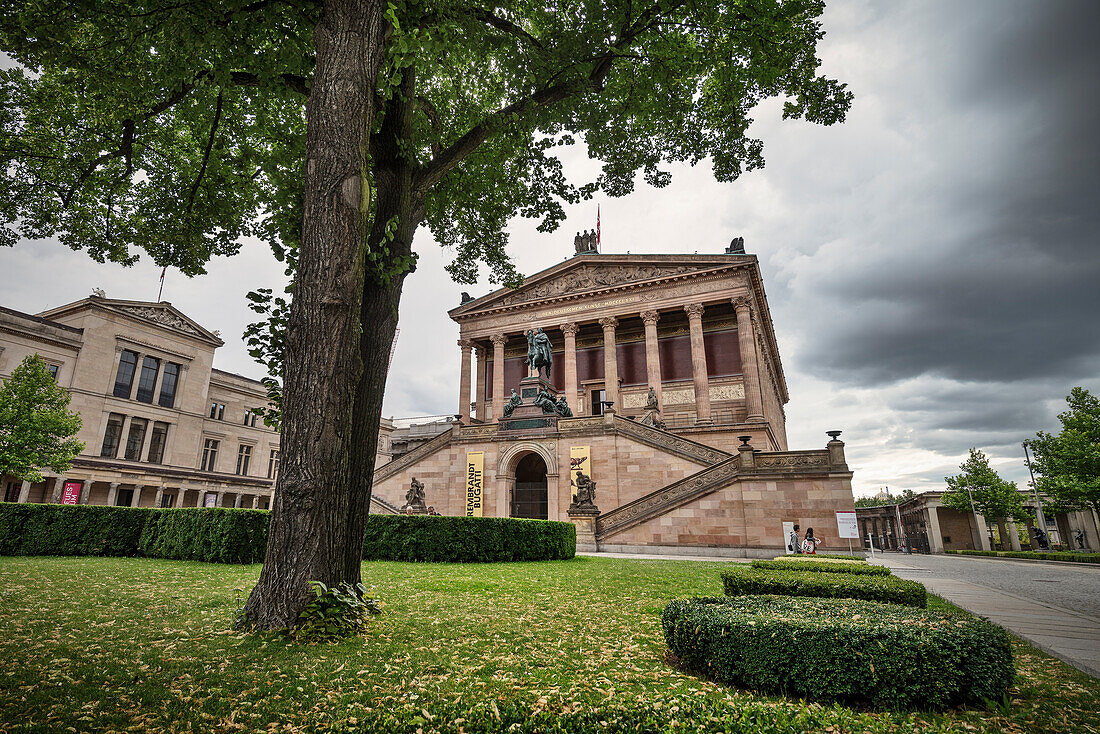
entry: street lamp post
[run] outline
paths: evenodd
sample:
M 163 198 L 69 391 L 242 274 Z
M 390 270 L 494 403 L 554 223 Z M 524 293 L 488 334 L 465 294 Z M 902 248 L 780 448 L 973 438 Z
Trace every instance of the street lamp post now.
M 1028 449 L 1027 442 L 1021 442 L 1025 452 L 1025 462 L 1029 470 L 1029 474 L 1031 478 L 1031 484 L 1036 504 L 1036 519 L 1044 538 L 1047 536 L 1047 528 L 1039 494 L 1037 488 Z
M 976 510 L 971 490 L 969 484 L 968 478 L 964 473 L 964 485 L 966 488 L 971 506 L 972 512 L 974 515 L 976 531 L 978 535 L 978 546 L 977 550 L 983 550 L 981 541 L 982 539 L 983 528 L 981 527 L 982 523 Z

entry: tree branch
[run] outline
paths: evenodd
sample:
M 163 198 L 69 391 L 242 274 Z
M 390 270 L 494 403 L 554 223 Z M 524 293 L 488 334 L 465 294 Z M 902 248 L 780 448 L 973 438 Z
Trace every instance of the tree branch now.
M 418 196 L 422 197 L 450 171 L 470 155 L 509 117 L 525 113 L 531 109 L 545 107 L 572 96 L 589 91 L 601 92 L 604 88 L 604 82 L 616 58 L 627 57 L 620 49 L 631 43 L 640 35 L 655 26 L 662 16 L 662 8 L 659 2 L 648 8 L 627 26 L 607 51 L 597 58 L 588 60 L 596 62 L 584 83 L 552 83 L 515 102 L 489 114 L 451 145 L 434 156 L 421 170 L 413 183 Z M 673 12 L 684 3 L 680 2 L 663 10 Z M 551 81 L 556 78 L 565 70 L 561 70 L 550 77 Z M 504 23 L 510 22 L 493 16 Z
M 223 94 L 219 93 L 217 99 L 213 120 L 205 149 L 201 166 L 190 193 L 186 213 L 188 220 L 190 217 L 196 196 L 202 180 L 205 174 L 223 109 Z
M 308 97 L 310 92 L 308 80 L 304 77 L 287 73 L 279 75 L 279 79 L 291 90 Z M 245 87 L 261 87 L 261 78 L 256 74 L 251 72 L 237 71 L 231 72 L 231 79 L 235 85 Z
M 492 12 L 483 8 L 473 8 L 468 11 L 473 17 L 495 28 L 511 35 L 515 36 L 541 50 L 545 50 L 543 44 L 536 38 L 521 27 L 506 19 L 498 16 Z

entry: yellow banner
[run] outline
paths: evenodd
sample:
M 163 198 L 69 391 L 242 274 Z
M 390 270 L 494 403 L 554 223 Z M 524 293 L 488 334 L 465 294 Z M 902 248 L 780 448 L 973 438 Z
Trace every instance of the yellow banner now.
M 483 509 L 484 452 L 467 452 L 466 481 L 466 510 L 465 515 L 469 517 L 483 517 Z
M 592 478 L 592 472 L 589 446 L 575 446 L 570 448 L 570 474 L 571 492 L 573 500 L 575 501 L 577 489 L 576 479 L 578 474 L 582 471 L 590 478 Z

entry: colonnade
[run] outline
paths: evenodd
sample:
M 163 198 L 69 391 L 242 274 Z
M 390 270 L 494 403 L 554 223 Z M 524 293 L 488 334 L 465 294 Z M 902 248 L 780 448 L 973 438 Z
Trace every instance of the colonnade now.
M 603 330 L 604 388 L 606 401 L 619 406 L 619 375 L 617 350 L 607 346 L 616 344 L 616 330 L 622 318 L 640 318 L 644 325 L 647 382 L 656 391 L 659 408 L 664 409 L 663 390 L 657 328 L 662 312 L 654 309 L 639 312 L 605 316 L 596 320 Z M 753 305 L 750 296 L 740 296 L 730 299 L 736 314 L 748 422 L 763 421 L 764 416 L 759 367 L 761 363 L 753 321 Z M 689 333 L 697 424 L 712 424 L 709 382 L 702 323 L 706 305 L 702 303 L 690 303 L 682 307 L 688 318 Z M 484 423 L 489 416 L 485 396 L 485 362 L 488 351 L 469 337 L 458 340 L 461 354 L 459 416 L 463 423 L 470 423 L 473 352 L 477 350 L 477 415 Z M 583 415 L 583 407 L 580 402 L 577 366 L 576 336 L 584 322 L 570 321 L 558 325 L 564 340 L 565 397 L 574 415 Z M 504 405 L 504 365 L 505 345 L 512 334 L 498 332 L 488 336 L 493 350 L 492 401 L 492 421 L 502 418 Z
M 118 506 L 119 488 L 125 484 L 133 489 L 128 507 L 140 507 L 145 490 L 156 490 L 152 507 L 160 507 L 165 493 L 174 490 L 178 500 L 177 507 L 183 507 L 188 492 L 197 492 L 197 500 L 190 506 L 203 507 L 206 494 L 214 493 L 218 496 L 215 506 L 224 507 L 259 509 L 261 499 L 270 494 L 221 490 L 209 490 L 192 487 L 172 487 L 164 485 L 151 485 L 132 483 L 110 482 L 104 506 Z M 89 497 L 93 480 L 67 479 L 51 476 L 54 480 L 54 486 L 44 501 L 53 504 L 61 504 L 64 482 L 81 482 L 81 487 L 79 493 L 78 504 L 84 505 L 89 504 Z M 16 502 L 28 504 L 32 488 L 32 482 L 22 481 Z M 230 495 L 235 495 L 231 504 L 227 504 L 227 500 Z

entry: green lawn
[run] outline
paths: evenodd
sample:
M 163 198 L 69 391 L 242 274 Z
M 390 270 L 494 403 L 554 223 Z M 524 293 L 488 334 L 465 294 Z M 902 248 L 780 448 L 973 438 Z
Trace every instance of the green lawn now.
M 132 559 L 70 558 L 0 558 L 0 731 L 352 731 L 383 727 L 379 717 L 394 717 L 385 730 L 462 731 L 486 720 L 507 730 L 511 720 L 535 717 L 515 731 L 543 731 L 550 725 L 625 731 L 754 731 L 767 724 L 774 731 L 1100 731 L 1100 683 L 1021 642 L 1015 645 L 1020 679 L 1010 702 L 990 711 L 897 714 L 865 712 L 759 696 L 708 682 L 670 667 L 659 625 L 659 612 L 669 598 L 721 594 L 720 563 L 579 558 L 570 561 L 481 565 L 364 563 L 364 580 L 386 604 L 368 636 L 335 644 L 297 645 L 278 635 L 241 635 L 230 628 L 237 607 L 258 575 L 259 567 Z

